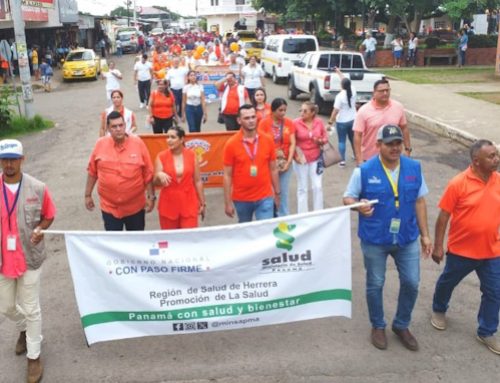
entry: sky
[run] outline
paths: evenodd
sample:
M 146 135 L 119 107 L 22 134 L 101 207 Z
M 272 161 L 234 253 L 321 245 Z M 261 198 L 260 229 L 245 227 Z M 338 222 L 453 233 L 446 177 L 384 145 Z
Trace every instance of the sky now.
M 185 16 L 195 16 L 195 0 L 135 0 L 136 7 L 158 5 L 165 6 L 170 10 Z M 88 12 L 95 15 L 100 15 L 109 14 L 111 10 L 119 6 L 125 6 L 125 0 L 77 0 L 79 12 Z

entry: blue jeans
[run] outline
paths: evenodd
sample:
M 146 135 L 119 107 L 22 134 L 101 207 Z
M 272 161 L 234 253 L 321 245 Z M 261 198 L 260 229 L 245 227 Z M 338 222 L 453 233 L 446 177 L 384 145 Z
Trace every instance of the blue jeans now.
M 201 105 L 196 106 L 190 105 L 186 105 L 186 107 L 185 114 L 189 129 L 189 132 L 200 132 L 201 130 L 201 125 L 203 114 L 203 110 Z
M 171 89 L 171 90 L 173 93 L 175 98 L 176 110 L 178 115 L 181 116 L 182 114 L 182 99 L 183 97 L 182 88 L 180 89 Z
M 279 173 L 279 179 L 281 195 L 280 202 L 280 206 L 278 210 L 278 216 L 281 217 L 286 216 L 290 214 L 289 209 L 289 185 L 292 172 L 292 168 L 291 164 L 287 171 Z
M 466 65 L 465 64 L 466 55 L 466 51 L 465 51 L 461 49 L 460 48 L 459 54 L 460 52 L 459 58 L 461 67 L 462 66 Z
M 397 309 L 393 322 L 393 327 L 400 329 L 407 329 L 410 324 L 412 311 L 416 302 L 420 277 L 420 263 L 419 244 L 417 239 L 403 247 L 396 245 L 375 245 L 361 241 L 361 247 L 364 258 L 364 262 L 366 273 L 366 297 L 368 306 L 370 321 L 373 328 L 382 329 L 386 327 L 386 323 L 384 319 L 383 298 L 383 289 L 385 278 L 387 256 L 391 255 L 395 262 L 399 274 L 400 286 Z
M 481 301 L 478 316 L 478 327 L 477 334 L 483 337 L 493 335 L 497 330 L 499 322 L 500 300 L 500 257 L 483 260 L 477 260 L 463 257 L 449 253 L 447 254 L 445 267 L 437 282 L 433 299 L 433 311 L 444 313 L 447 311 L 453 290 L 463 278 L 473 271 L 475 271 L 480 281 Z
M 254 213 L 256 220 L 262 220 L 269 219 L 273 218 L 274 203 L 274 199 L 272 197 L 268 197 L 257 201 L 233 201 L 238 217 L 238 222 L 241 223 L 253 221 L 252 220 Z
M 351 144 L 352 150 L 354 154 L 353 141 L 354 134 L 353 131 L 353 125 L 354 121 L 347 122 L 336 122 L 336 129 L 338 137 L 338 141 L 339 151 L 341 155 L 342 161 L 345 161 L 346 145 L 346 138 L 348 138 Z

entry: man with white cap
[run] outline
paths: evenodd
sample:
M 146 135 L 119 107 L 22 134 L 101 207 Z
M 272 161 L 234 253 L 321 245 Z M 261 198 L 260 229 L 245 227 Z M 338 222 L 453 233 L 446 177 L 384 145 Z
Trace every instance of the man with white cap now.
M 383 293 L 387 256 L 393 256 L 399 274 L 400 288 L 396 313 L 392 325 L 392 330 L 399 338 L 405 347 L 413 351 L 418 350 L 418 342 L 409 330 L 411 315 L 417 298 L 420 271 L 418 238 L 419 236 L 424 257 L 429 257 L 432 251 L 432 245 L 428 230 L 426 201 L 424 197 L 428 191 L 421 169 L 420 163 L 406 156 L 401 155 L 403 147 L 403 133 L 397 125 L 383 125 L 377 132 L 377 148 L 380 154 L 373 157 L 355 169 L 345 192 L 343 201 L 345 205 L 374 200 L 379 200 L 374 205 L 368 204 L 358 207 L 359 215 L 358 235 L 360 239 L 366 273 L 366 296 L 370 321 L 372 326 L 371 341 L 377 349 L 387 349 L 383 303 Z
M 28 372 L 27 381 L 32 383 L 41 381 L 43 369 L 40 359 L 42 337 L 41 330 L 41 314 L 39 298 L 41 267 L 46 257 L 42 230 L 46 230 L 54 220 L 55 214 L 55 207 L 47 188 L 42 182 L 25 173 L 21 169 L 24 159 L 22 143 L 17 140 L 8 139 L 0 141 L 0 165 L 2 169 L 1 181 L 0 218 L 1 245 L 0 282 L 0 313 L 14 321 L 20 333 L 15 349 L 16 356 L 27 353 L 28 363 Z

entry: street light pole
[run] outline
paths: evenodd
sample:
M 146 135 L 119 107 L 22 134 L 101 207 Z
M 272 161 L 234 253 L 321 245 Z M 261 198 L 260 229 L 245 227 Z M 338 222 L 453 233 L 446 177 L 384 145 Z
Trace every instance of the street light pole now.
M 137 27 L 137 21 L 136 4 L 136 0 L 133 0 L 133 21 L 134 27 Z
M 18 64 L 22 89 L 25 113 L 25 117 L 30 118 L 34 118 L 33 97 L 33 92 L 31 82 L 31 77 L 29 65 L 29 61 L 25 33 L 25 24 L 22 17 L 21 0 L 11 0 L 11 12 L 14 28 L 16 52 L 17 52 Z

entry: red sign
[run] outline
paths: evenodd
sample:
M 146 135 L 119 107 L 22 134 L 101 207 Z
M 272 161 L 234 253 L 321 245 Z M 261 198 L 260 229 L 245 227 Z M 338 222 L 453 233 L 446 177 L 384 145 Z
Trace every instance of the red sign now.
M 48 11 L 47 9 L 39 8 L 34 7 L 22 6 L 22 12 L 23 20 L 26 21 L 47 21 L 49 20 L 48 15 Z

